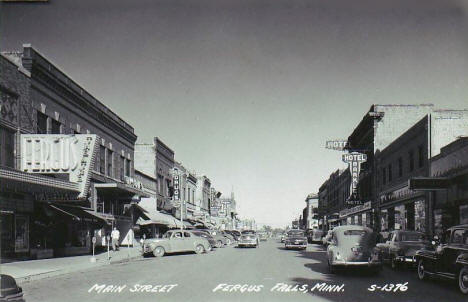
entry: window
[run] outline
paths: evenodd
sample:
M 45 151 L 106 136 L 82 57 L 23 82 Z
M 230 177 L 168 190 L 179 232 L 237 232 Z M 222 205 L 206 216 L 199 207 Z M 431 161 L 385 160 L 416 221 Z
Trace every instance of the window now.
M 387 176 L 386 172 L 386 168 L 382 168 L 382 182 L 384 186 L 386 183 L 386 174 Z
M 47 122 L 48 116 L 40 112 L 37 112 L 37 117 L 36 132 L 39 134 L 47 134 Z
M 158 192 L 160 195 L 164 195 L 164 181 L 163 176 L 159 175 L 158 176 Z
M 125 176 L 126 176 L 130 177 L 131 163 L 131 161 L 127 159 L 125 161 L 126 168 L 125 166 Z
M 424 166 L 424 153 L 423 146 L 421 145 L 419 146 L 418 147 L 418 167 L 420 168 Z
M 0 127 L 0 166 L 14 168 L 14 137 L 15 133 L 12 131 L 6 128 L 2 127 Z
M 122 156 L 120 156 L 120 180 L 124 181 L 125 171 L 125 158 Z
M 402 177 L 403 173 L 403 161 L 402 157 L 399 157 L 398 160 L 398 173 L 399 177 Z
M 105 162 L 106 153 L 106 149 L 105 147 L 101 145 L 100 148 L 100 160 L 99 171 L 101 174 L 105 174 L 106 163 Z
M 392 180 L 392 166 L 391 162 L 388 166 L 388 181 L 391 182 Z
M 184 237 L 191 237 L 190 233 L 186 232 L 184 232 Z
M 107 149 L 107 174 L 109 177 L 113 177 L 114 176 L 113 169 L 113 151 Z
M 458 229 L 453 232 L 451 243 L 458 244 L 466 244 L 466 243 L 468 239 L 468 230 Z
M 411 173 L 414 169 L 414 154 L 413 150 L 412 150 L 408 152 L 409 162 L 409 170 Z
M 61 134 L 61 123 L 55 120 L 52 120 L 52 122 L 51 126 L 52 126 L 51 130 L 51 134 Z

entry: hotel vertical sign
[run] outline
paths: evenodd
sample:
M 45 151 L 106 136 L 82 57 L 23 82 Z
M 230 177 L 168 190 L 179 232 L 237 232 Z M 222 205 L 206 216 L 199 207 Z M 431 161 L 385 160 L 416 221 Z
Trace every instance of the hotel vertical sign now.
M 97 150 L 97 135 L 79 134 L 71 135 L 33 134 L 21 134 L 21 170 L 28 173 L 45 174 L 68 174 L 70 182 L 78 183 L 80 190 L 79 198 L 85 198 L 88 190 L 91 172 L 94 164 Z
M 359 179 L 360 166 L 362 163 L 367 161 L 367 155 L 363 153 L 353 152 L 345 154 L 343 154 L 342 157 L 343 162 L 348 163 L 350 171 L 351 177 L 351 194 L 355 196 L 357 196 L 357 187 Z

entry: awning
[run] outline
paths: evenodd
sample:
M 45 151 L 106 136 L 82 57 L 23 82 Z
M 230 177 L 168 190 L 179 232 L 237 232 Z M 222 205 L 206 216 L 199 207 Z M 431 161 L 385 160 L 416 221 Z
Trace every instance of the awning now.
M 142 215 L 147 217 L 142 217 L 138 218 L 137 223 L 137 224 L 142 225 L 148 225 L 152 224 L 161 225 L 165 225 L 169 227 L 170 228 L 175 228 L 180 227 L 182 226 L 180 221 L 179 221 L 174 217 L 170 215 L 159 212 L 155 210 L 149 210 Z
M 101 224 L 111 224 L 111 221 L 115 219 L 113 215 L 101 213 L 96 212 L 91 209 L 87 208 L 73 206 L 69 206 L 57 204 L 48 204 L 49 207 L 61 213 L 69 216 L 73 218 L 73 220 L 82 221 Z
M 94 184 L 94 187 L 99 190 L 104 191 L 115 193 L 121 195 L 137 195 L 141 197 L 150 197 L 150 195 L 145 192 L 122 183 L 114 182 L 110 183 L 98 183 Z

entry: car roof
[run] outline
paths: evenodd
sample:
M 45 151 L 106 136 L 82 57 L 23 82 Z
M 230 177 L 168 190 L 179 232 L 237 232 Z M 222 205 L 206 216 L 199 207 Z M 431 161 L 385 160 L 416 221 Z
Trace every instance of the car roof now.
M 462 228 L 460 229 L 468 229 L 468 224 L 463 224 L 461 225 L 453 226 L 448 229 L 449 230 L 458 229 Z
M 359 225 L 345 225 L 343 226 L 338 226 L 333 229 L 333 232 L 338 232 L 340 233 L 349 230 L 363 230 L 371 232 L 373 232 L 374 231 L 370 228 Z

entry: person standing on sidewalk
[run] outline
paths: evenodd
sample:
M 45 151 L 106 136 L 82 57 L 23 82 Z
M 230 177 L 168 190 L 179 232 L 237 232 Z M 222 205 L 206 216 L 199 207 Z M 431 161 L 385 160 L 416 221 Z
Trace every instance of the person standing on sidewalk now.
M 115 251 L 119 249 L 119 245 L 120 233 L 115 226 L 113 230 L 111 233 L 112 245 L 113 251 Z

